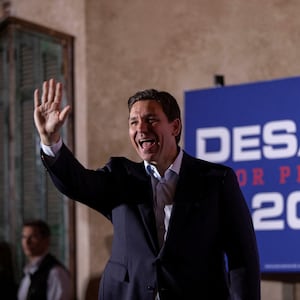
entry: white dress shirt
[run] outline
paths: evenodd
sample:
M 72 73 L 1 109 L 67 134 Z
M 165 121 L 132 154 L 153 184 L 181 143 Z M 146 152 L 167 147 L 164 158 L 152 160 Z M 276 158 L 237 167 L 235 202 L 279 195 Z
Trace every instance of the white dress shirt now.
M 71 284 L 70 277 L 67 271 L 63 267 L 59 266 L 54 266 L 50 271 L 48 276 L 47 287 L 47 300 L 71 300 Z M 35 273 L 38 269 L 41 262 L 44 256 L 37 258 L 34 262 L 26 265 L 23 270 L 25 275 L 21 280 L 18 292 L 18 300 L 26 300 L 31 281 L 30 275 Z

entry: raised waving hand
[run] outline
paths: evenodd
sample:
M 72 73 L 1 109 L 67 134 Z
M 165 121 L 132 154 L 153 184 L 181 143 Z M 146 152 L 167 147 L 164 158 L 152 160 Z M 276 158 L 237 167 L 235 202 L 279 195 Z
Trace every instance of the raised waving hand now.
M 35 125 L 37 129 L 41 139 L 42 143 L 46 145 L 51 145 L 55 143 L 59 140 L 60 136 L 60 130 L 64 123 L 70 111 L 71 107 L 68 105 L 61 109 L 62 93 L 62 84 L 58 82 L 56 83 L 54 79 L 47 80 L 43 83 L 41 100 L 40 97 L 40 93 L 37 88 L 34 92 L 34 117 Z

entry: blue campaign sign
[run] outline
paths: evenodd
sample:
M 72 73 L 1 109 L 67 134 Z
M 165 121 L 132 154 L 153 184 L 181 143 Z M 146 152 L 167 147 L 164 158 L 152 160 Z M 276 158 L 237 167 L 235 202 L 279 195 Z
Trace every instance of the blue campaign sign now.
M 300 77 L 294 77 L 262 82 L 189 91 L 185 91 L 185 150 L 189 153 L 203 159 L 224 164 L 232 167 L 235 171 L 251 212 L 258 242 L 262 272 L 300 272 L 300 134 Z

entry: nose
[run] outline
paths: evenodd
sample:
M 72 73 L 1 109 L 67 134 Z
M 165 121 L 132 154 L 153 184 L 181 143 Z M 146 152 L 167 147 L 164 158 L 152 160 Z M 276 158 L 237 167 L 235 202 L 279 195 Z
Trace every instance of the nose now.
M 138 124 L 137 129 L 137 131 L 143 133 L 143 132 L 147 132 L 148 130 L 148 123 L 144 121 L 140 121 Z
M 29 237 L 23 237 L 22 239 L 24 244 L 29 245 L 31 242 L 31 238 Z

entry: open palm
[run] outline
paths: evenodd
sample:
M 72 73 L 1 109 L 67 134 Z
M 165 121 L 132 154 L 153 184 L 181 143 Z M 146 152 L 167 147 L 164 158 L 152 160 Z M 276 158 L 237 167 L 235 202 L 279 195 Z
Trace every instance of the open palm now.
M 60 136 L 60 129 L 64 123 L 69 113 L 70 109 L 69 105 L 61 109 L 62 91 L 62 83 L 56 83 L 54 79 L 49 79 L 51 80 L 43 82 L 43 90 L 41 100 L 39 98 L 39 91 L 37 88 L 34 93 L 34 117 L 35 125 L 40 135 L 42 142 L 46 145 L 51 145 L 57 142 Z

